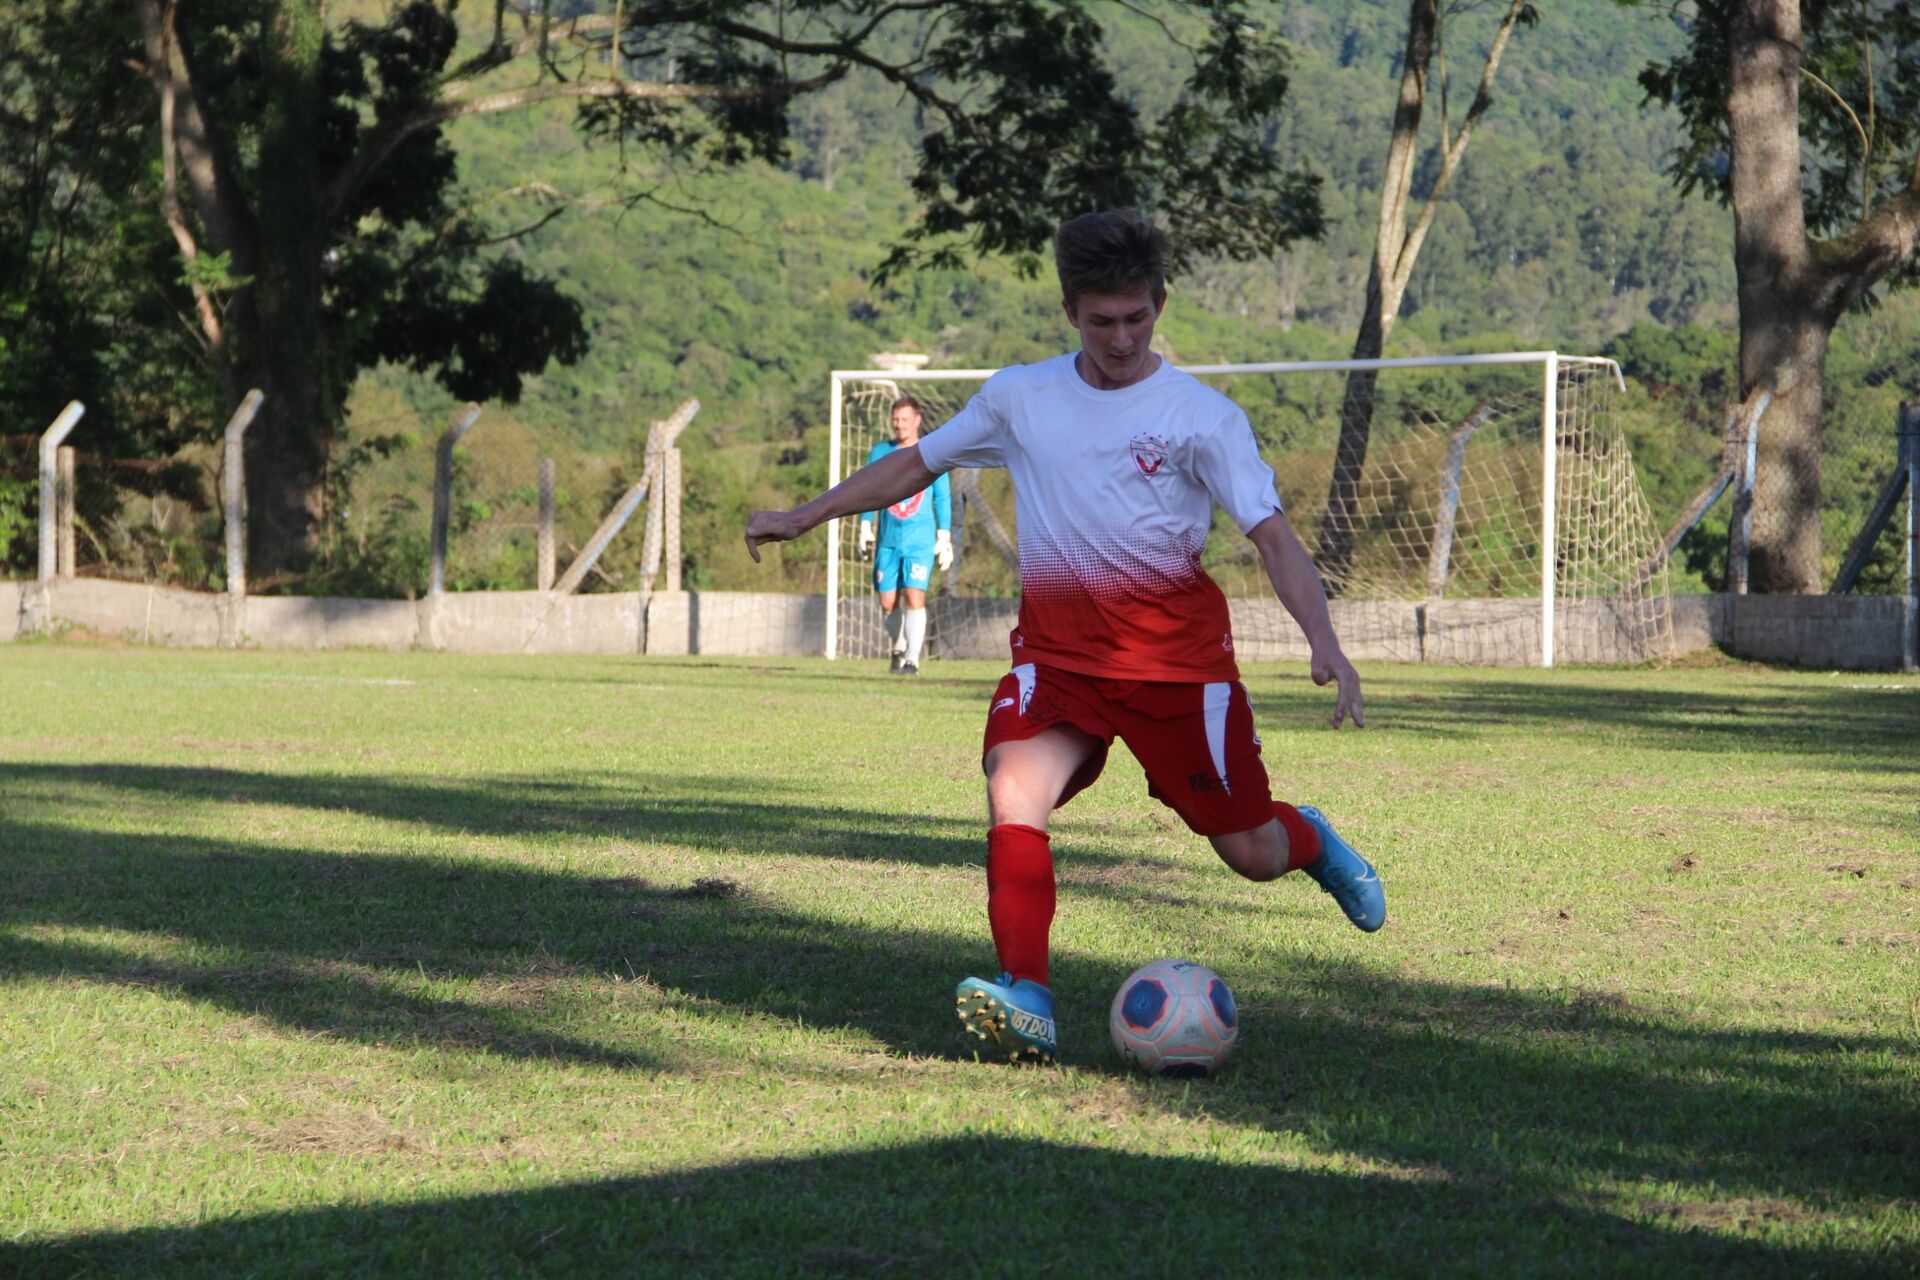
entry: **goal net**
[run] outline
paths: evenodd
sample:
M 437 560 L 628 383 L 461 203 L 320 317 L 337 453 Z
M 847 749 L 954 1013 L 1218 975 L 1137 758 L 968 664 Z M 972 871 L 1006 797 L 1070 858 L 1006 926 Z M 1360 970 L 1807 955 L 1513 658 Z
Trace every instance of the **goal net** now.
M 1184 366 L 1245 409 L 1292 526 L 1311 552 L 1329 590 L 1336 629 L 1351 657 L 1501 665 L 1648 661 L 1671 655 L 1672 627 L 1665 559 L 1613 402 L 1621 377 L 1612 361 L 1541 352 L 1383 360 Z M 1019 542 L 1011 487 L 1004 471 L 953 471 L 955 564 L 931 585 L 927 651 L 934 657 L 1001 657 L 1018 614 Z M 924 431 L 938 430 L 993 371 L 881 368 L 832 373 L 833 450 L 829 462 L 836 482 L 863 464 L 874 441 L 890 437 L 889 409 L 902 393 L 923 405 Z M 1230 600 L 1236 647 L 1242 660 L 1305 657 L 1305 640 L 1275 598 L 1252 545 L 1219 512 L 1201 563 Z M 828 539 L 827 656 L 884 658 L 890 646 L 866 564 L 856 557 L 857 519 L 838 520 Z

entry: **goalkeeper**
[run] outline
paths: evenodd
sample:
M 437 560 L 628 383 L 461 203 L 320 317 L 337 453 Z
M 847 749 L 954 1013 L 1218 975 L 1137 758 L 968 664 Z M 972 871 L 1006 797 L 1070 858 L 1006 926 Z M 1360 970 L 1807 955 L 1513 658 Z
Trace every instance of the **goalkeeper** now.
M 1151 339 L 1166 302 L 1167 237 L 1139 213 L 1087 213 L 1059 227 L 1055 249 L 1065 315 L 1079 337 L 1077 351 L 995 373 L 962 410 L 916 446 L 897 450 L 795 510 L 752 512 L 746 530 L 749 551 L 922 489 L 955 466 L 1007 468 L 1015 489 L 1021 546 L 1021 601 L 1010 670 L 992 693 L 982 745 L 988 804 L 987 914 L 1002 972 L 997 980 L 969 976 L 955 988 L 956 1007 L 967 1028 L 1017 1059 L 1052 1060 L 1058 1047 L 1047 959 L 1057 894 L 1048 824 L 1052 813 L 1100 776 L 1116 737 L 1142 764 L 1150 795 L 1168 806 L 1238 874 L 1260 882 L 1299 871 L 1327 893 L 1353 925 L 1370 933 L 1386 923 L 1386 895 L 1376 872 L 1317 809 L 1274 800 L 1248 693 L 1238 676 L 1227 600 L 1200 564 L 1216 506 L 1224 510 L 1256 551 L 1277 596 L 1309 642 L 1311 679 L 1337 687 L 1331 723 L 1364 723 L 1360 678 L 1342 650 L 1314 564 L 1290 528 L 1244 411 L 1156 354 Z
M 858 533 L 859 558 L 873 561 L 873 581 L 891 644 L 891 673 L 918 676 L 927 625 L 926 598 L 933 566 L 947 572 L 952 563 L 950 481 L 944 473 L 928 487 L 886 507 L 882 512 L 862 512 Z M 904 394 L 892 403 L 890 421 L 894 439 L 877 441 L 866 459 L 869 466 L 899 449 L 911 448 L 919 443 L 923 414 L 917 400 Z

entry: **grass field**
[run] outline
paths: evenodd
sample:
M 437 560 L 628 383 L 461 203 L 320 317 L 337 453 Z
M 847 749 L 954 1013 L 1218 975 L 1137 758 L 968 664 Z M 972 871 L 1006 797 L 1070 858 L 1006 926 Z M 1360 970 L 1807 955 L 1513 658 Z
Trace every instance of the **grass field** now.
M 827 663 L 182 652 L 31 643 L 0 650 L 0 1273 L 27 1276 L 834 1274 L 1251 1275 L 1906 1275 L 1920 1270 L 1920 679 L 1716 666 L 1638 672 L 1368 668 L 1369 730 L 1331 732 L 1328 697 L 1292 669 L 1248 673 L 1278 794 L 1321 804 L 1380 865 L 1391 895 L 1388 928 L 1363 937 L 1300 876 L 1265 887 L 1237 880 L 1151 800 L 1127 757 L 1055 823 L 1062 901 L 1055 937 L 1064 1065 L 1016 1070 L 969 1060 L 950 1010 L 953 981 L 989 967 L 977 735 L 996 666 L 936 663 L 917 683 Z M 1125 971 L 1163 954 L 1203 959 L 1237 988 L 1245 1038 L 1233 1069 L 1213 1083 L 1164 1083 L 1122 1073 L 1106 1039 L 1106 1002 Z

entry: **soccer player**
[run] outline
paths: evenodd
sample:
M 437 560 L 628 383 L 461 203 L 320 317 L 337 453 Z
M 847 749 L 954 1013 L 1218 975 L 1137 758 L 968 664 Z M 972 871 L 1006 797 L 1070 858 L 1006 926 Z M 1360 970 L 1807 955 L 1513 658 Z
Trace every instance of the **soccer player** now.
M 927 623 L 926 596 L 933 566 L 946 573 L 952 562 L 950 481 L 943 473 L 928 487 L 887 506 L 882 512 L 869 511 L 861 513 L 857 543 L 860 559 L 873 559 L 875 588 L 891 644 L 891 673 L 918 676 Z M 891 406 L 892 440 L 875 441 L 867 459 L 868 466 L 918 443 L 924 414 L 912 396 L 901 395 Z M 896 609 L 896 601 L 904 595 L 903 608 Z
M 1096 779 L 1117 736 L 1144 766 L 1150 794 L 1170 807 L 1238 874 L 1262 882 L 1301 869 L 1330 895 L 1356 927 L 1373 932 L 1386 922 L 1380 877 L 1316 809 L 1273 801 L 1247 692 L 1238 679 L 1226 600 L 1198 565 L 1216 502 L 1252 543 L 1278 597 L 1311 644 L 1311 678 L 1337 687 L 1331 724 L 1364 724 L 1360 679 L 1340 647 L 1312 561 L 1290 528 L 1245 416 L 1231 401 L 1164 362 L 1148 345 L 1165 305 L 1166 236 L 1143 216 L 1109 211 L 1069 220 L 1056 233 L 1055 255 L 1066 317 L 1079 334 L 1079 350 L 995 374 L 955 417 L 914 447 L 899 449 L 794 511 L 752 513 L 745 532 L 749 548 L 794 537 L 831 518 L 887 504 L 956 466 L 1006 467 L 1015 486 L 1023 592 L 1009 670 L 989 702 L 983 749 L 989 816 L 987 868 L 989 922 L 1002 973 L 997 980 L 968 977 L 955 990 L 962 1023 L 1016 1060 L 1051 1060 L 1057 1049 L 1047 952 L 1056 888 L 1047 826 L 1051 812 Z

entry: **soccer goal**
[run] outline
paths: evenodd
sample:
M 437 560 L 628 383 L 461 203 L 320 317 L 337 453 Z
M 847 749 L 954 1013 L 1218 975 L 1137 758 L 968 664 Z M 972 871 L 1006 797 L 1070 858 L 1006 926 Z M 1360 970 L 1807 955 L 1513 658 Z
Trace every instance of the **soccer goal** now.
M 1625 383 L 1613 361 L 1546 351 L 1387 359 L 1182 366 L 1245 409 L 1294 529 L 1313 554 L 1332 598 L 1335 624 L 1351 656 L 1504 665 L 1647 661 L 1671 655 L 1672 626 L 1665 557 L 1614 405 Z M 954 570 L 934 578 L 927 647 L 933 656 L 1002 657 L 1019 608 L 1018 532 L 1010 486 L 1004 472 L 952 472 L 956 553 Z M 922 403 L 925 431 L 938 430 L 993 371 L 914 367 L 832 372 L 830 470 L 835 483 L 863 464 L 874 441 L 887 437 L 890 406 L 904 392 Z M 1245 660 L 1305 656 L 1305 642 L 1275 599 L 1251 545 L 1219 513 L 1202 562 L 1231 602 L 1236 647 Z M 889 643 L 855 544 L 856 520 L 834 521 L 827 540 L 826 655 L 831 658 L 884 658 Z

